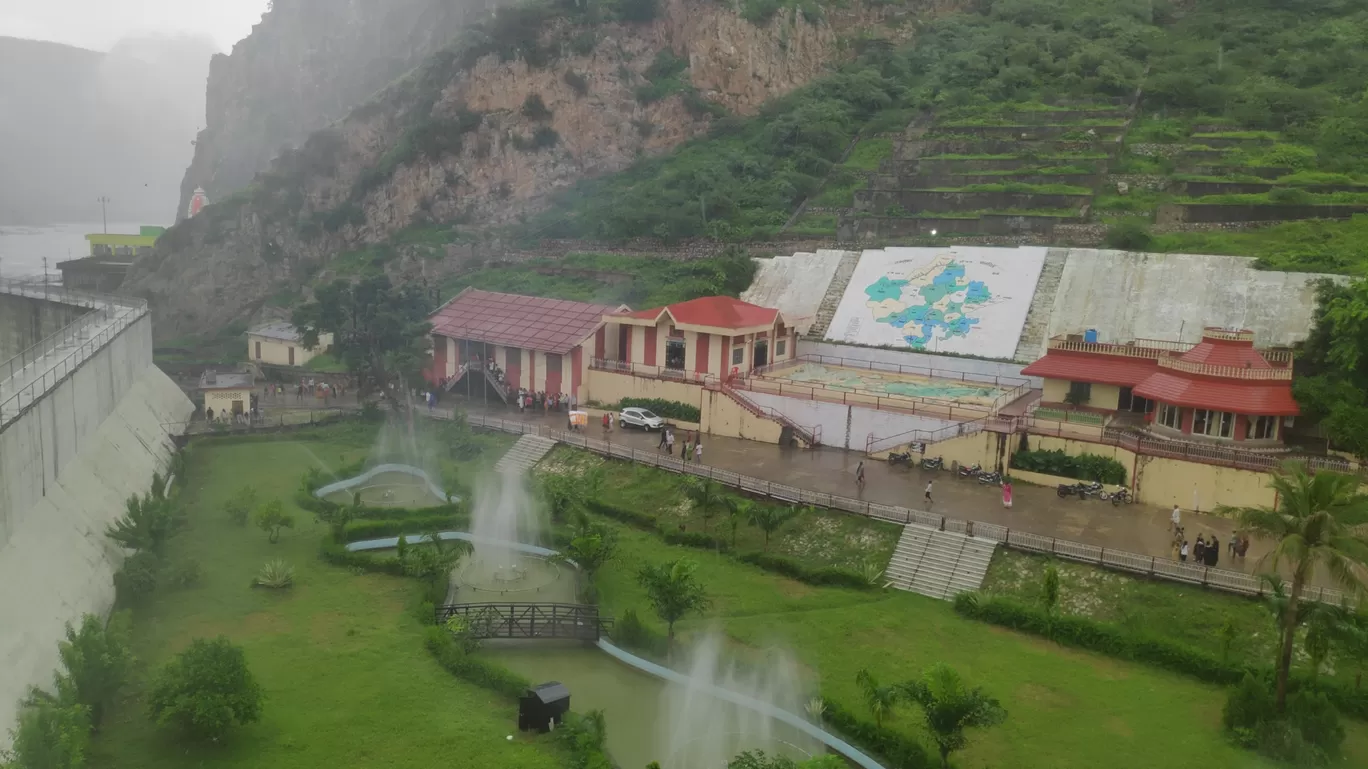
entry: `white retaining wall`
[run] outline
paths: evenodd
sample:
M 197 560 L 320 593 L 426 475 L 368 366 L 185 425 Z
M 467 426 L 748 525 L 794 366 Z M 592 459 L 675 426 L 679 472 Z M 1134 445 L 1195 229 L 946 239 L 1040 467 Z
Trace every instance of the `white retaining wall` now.
M 823 249 L 812 253 L 797 253 L 792 256 L 778 256 L 767 259 L 754 259 L 757 269 L 753 282 L 739 297 L 744 301 L 766 307 L 779 309 L 788 323 L 805 334 L 815 317 L 842 258 L 849 252 Z
M 771 408 L 804 427 L 821 426 L 821 445 L 864 451 L 870 437 L 880 438 L 907 433 L 914 430 L 935 431 L 958 423 L 948 420 L 852 406 L 822 401 L 799 399 L 767 393 L 746 391 L 743 395 L 763 407 Z
M 122 513 L 126 497 L 147 491 L 153 472 L 164 471 L 174 447 L 167 429 L 187 420 L 194 407 L 175 383 L 152 364 L 151 318 L 143 315 L 29 407 L 0 434 L 0 749 L 7 745 L 20 698 L 30 685 L 48 686 L 59 663 L 57 644 L 67 622 L 77 622 L 83 613 L 108 613 L 114 598 L 112 578 L 123 554 L 105 538 L 105 528 Z

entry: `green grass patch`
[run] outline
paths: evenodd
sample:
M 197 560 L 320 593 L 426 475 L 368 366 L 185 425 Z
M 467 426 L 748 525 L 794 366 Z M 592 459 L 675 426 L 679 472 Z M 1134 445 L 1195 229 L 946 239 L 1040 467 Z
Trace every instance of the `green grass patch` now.
M 838 221 L 838 215 L 834 213 L 812 213 L 804 212 L 786 232 L 790 234 L 821 235 L 835 234 L 837 227 Z
M 943 187 L 933 188 L 928 191 L 943 192 L 979 192 L 1025 194 L 1060 194 L 1083 195 L 1091 194 L 1091 190 L 1085 187 L 1061 184 L 1032 184 L 1017 182 L 972 184 L 959 187 Z
M 633 463 L 606 459 L 586 451 L 561 446 L 538 465 L 537 472 L 579 477 L 599 467 L 606 474 L 601 502 L 649 515 L 666 531 L 705 532 L 704 519 L 680 489 L 683 476 L 663 470 Z M 896 544 L 902 528 L 898 525 L 858 516 L 806 507 L 771 536 L 769 553 L 797 559 L 807 565 L 858 569 L 868 560 L 886 563 Z M 764 544 L 764 532 L 741 522 L 736 531 L 735 551 L 760 551 Z M 707 527 L 710 533 L 730 543 L 732 538 L 725 511 L 720 511 Z M 765 506 L 775 503 L 757 500 L 756 505 Z M 728 489 L 727 496 L 738 496 Z M 704 439 L 706 459 L 708 442 Z
M 1229 131 L 1196 133 L 1192 134 L 1192 138 L 1198 140 L 1205 138 L 1222 138 L 1256 140 L 1268 140 L 1273 141 L 1279 139 L 1279 133 L 1271 131 L 1246 130 L 1244 131 Z
M 1368 253 L 1364 252 L 1363 243 L 1368 242 L 1368 216 L 1357 215 L 1347 220 L 1290 222 L 1243 232 L 1221 231 L 1156 234 L 1151 249 L 1155 252 L 1240 255 L 1258 257 L 1257 266 L 1267 269 L 1335 273 L 1363 276 L 1368 275 Z
M 205 439 L 192 445 L 180 495 L 190 527 L 171 541 L 171 560 L 194 559 L 203 571 L 199 585 L 186 589 L 163 589 L 135 613 L 134 649 L 140 669 L 91 747 L 90 764 L 108 769 L 265 766 L 305 769 L 374 764 L 422 769 L 449 762 L 456 744 L 465 766 L 564 767 L 567 756 L 550 739 L 518 734 L 511 743 L 504 740 L 516 718 L 516 702 L 455 678 L 441 668 L 424 648 L 424 629 L 413 612 L 417 590 L 412 580 L 373 574 L 357 574 L 322 563 L 316 556 L 324 528 L 289 501 L 307 467 L 316 465 L 341 466 L 364 456 L 375 431 L 348 425 L 314 431 L 306 438 L 274 436 L 267 440 Z M 221 635 L 244 647 L 250 667 L 266 693 L 262 721 L 236 731 L 217 745 L 193 746 L 153 726 L 143 701 L 151 674 L 193 639 Z M 260 529 L 233 524 L 223 512 L 224 501 L 249 480 L 263 499 L 280 498 L 297 521 L 274 546 Z M 282 591 L 251 589 L 250 580 L 267 560 L 280 558 L 295 567 L 295 587 Z
M 846 160 L 843 165 L 847 167 L 862 170 L 874 170 L 878 168 L 881 162 L 891 156 L 893 148 L 893 140 L 886 138 L 872 138 L 862 140 L 858 142 Z
M 1180 769 L 1268 767 L 1272 765 L 1227 743 L 1219 730 L 1224 691 L 1178 675 L 1059 646 L 956 616 L 949 603 L 895 591 L 882 594 L 802 585 L 711 554 L 668 545 L 649 535 L 623 528 L 619 559 L 600 572 L 599 589 L 604 607 L 616 616 L 631 607 L 655 630 L 663 633 L 634 577 L 640 565 L 687 556 L 699 562 L 699 576 L 715 597 L 708 617 L 686 619 L 678 628 L 683 636 L 719 626 L 744 654 L 777 645 L 791 650 L 805 666 L 821 676 L 823 695 L 864 719 L 871 719 L 853 679 L 865 667 L 884 684 L 915 677 L 931 664 L 945 662 L 1001 700 L 1010 715 L 1003 726 L 974 735 L 956 766 L 1080 769 L 1104 765 L 1126 769 L 1149 769 L 1162 751 L 1164 766 Z M 885 724 L 895 731 L 929 744 L 917 711 L 901 706 Z M 1345 768 L 1368 756 L 1364 726 L 1350 723 Z
M 307 370 L 314 371 L 332 373 L 344 373 L 348 370 L 345 364 L 334 356 L 331 352 L 323 352 L 313 357 L 302 367 Z

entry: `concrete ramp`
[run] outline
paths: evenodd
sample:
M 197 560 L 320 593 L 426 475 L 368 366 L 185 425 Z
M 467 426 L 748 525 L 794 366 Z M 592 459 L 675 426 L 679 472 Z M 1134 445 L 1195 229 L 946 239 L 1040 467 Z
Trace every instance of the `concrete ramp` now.
M 1070 249 L 1057 289 L 1045 337 L 1096 329 L 1103 342 L 1122 342 L 1140 338 L 1180 341 L 1198 343 L 1204 325 L 1252 329 L 1259 346 L 1290 345 L 1305 338 L 1311 326 L 1315 303 L 1313 283 L 1322 278 L 1348 280 L 1342 276 L 1257 270 L 1253 258 L 1209 255 L 1140 253 L 1111 250 Z M 1025 345 L 1020 353 L 1031 354 Z
M 911 524 L 906 526 L 886 572 L 887 577 L 893 587 L 948 601 L 959 593 L 980 589 L 996 546 L 995 542 Z
M 536 435 L 527 434 L 522 436 L 494 465 L 495 471 L 513 470 L 526 473 L 555 447 L 556 441 Z
M 739 297 L 744 301 L 765 307 L 777 308 L 802 333 L 806 333 L 816 317 L 822 300 L 845 252 L 836 250 L 819 250 L 815 253 L 800 252 L 790 256 L 778 256 L 768 259 L 756 259 L 757 271 L 753 284 Z

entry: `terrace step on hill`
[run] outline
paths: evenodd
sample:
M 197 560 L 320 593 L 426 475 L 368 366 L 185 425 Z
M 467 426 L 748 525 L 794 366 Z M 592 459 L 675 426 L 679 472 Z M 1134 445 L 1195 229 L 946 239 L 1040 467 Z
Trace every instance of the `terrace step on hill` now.
M 556 441 L 536 435 L 523 435 L 498 461 L 493 467 L 498 472 L 511 471 L 526 473 L 551 451 L 556 446 Z

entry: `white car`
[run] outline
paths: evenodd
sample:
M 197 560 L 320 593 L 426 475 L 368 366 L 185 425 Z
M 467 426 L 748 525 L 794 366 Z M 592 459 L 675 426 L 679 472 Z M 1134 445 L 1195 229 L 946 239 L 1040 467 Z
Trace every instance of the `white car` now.
M 659 429 L 664 425 L 664 420 L 650 411 L 643 408 L 632 407 L 623 409 L 620 413 L 618 419 L 619 423 L 622 427 L 635 426 L 645 430 Z

